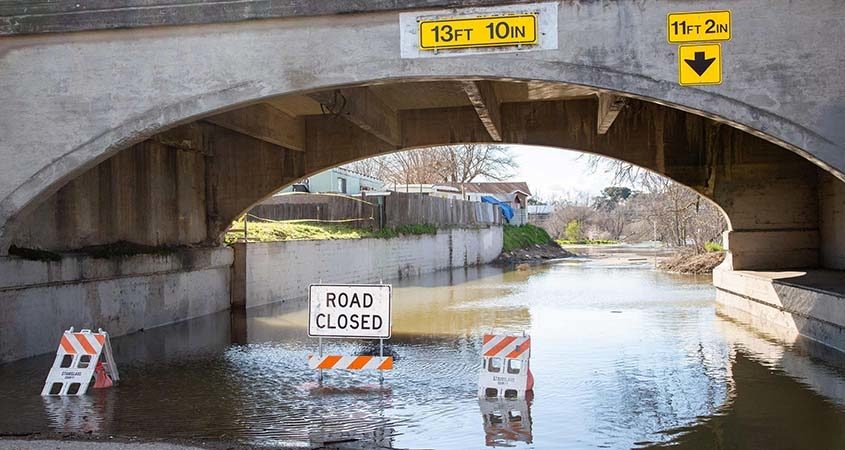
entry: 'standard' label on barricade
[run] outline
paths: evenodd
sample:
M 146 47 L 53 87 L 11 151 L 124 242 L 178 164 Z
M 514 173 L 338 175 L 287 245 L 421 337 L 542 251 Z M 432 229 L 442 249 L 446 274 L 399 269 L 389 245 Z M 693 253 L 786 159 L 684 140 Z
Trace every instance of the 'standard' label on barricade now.
M 388 339 L 391 334 L 391 287 L 387 285 L 339 285 L 317 284 L 310 287 L 309 296 L 309 316 L 308 335 L 312 337 L 361 338 Z

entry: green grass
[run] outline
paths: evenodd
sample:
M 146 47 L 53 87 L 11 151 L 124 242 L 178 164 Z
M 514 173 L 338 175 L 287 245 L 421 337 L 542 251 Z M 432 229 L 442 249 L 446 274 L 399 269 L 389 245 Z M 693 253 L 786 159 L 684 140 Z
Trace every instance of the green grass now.
M 528 224 L 519 226 L 504 225 L 504 236 L 503 251 L 510 251 L 516 249 L 523 248 L 537 244 L 547 244 L 553 242 L 548 233 L 543 229 L 533 225 Z
M 360 229 L 337 223 L 303 222 L 266 222 L 250 221 L 247 225 L 248 237 L 250 242 L 272 242 L 294 240 L 337 240 L 348 239 L 381 238 L 387 239 L 403 235 L 413 235 L 436 234 L 437 230 L 434 225 L 407 225 L 394 228 L 387 228 L 377 231 L 366 229 Z M 235 221 L 231 229 L 236 231 L 228 231 L 224 239 L 227 244 L 231 244 L 243 239 L 244 221 Z
M 560 239 L 555 242 L 561 245 L 612 245 L 619 244 L 619 241 L 612 240 L 596 239 L 597 240 L 590 239 L 574 240 Z

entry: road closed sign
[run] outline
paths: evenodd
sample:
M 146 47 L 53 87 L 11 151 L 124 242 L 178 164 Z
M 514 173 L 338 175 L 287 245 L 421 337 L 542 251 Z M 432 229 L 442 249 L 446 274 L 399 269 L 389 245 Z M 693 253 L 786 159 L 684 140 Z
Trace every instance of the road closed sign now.
M 391 287 L 387 285 L 340 285 L 316 284 L 310 286 L 309 297 L 309 316 L 308 333 L 310 337 L 387 339 L 391 337 Z

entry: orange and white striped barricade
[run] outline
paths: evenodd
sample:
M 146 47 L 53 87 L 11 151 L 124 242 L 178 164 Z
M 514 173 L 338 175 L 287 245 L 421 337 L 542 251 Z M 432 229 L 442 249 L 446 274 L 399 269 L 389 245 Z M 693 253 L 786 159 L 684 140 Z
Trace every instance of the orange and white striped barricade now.
M 478 396 L 484 397 L 525 398 L 525 393 L 533 389 L 533 377 L 530 371 L 530 353 L 531 341 L 529 336 L 519 336 L 484 334 L 482 345 L 482 367 L 480 371 Z
M 377 370 L 384 371 L 393 369 L 393 356 L 384 357 L 364 355 L 358 356 L 330 355 L 323 356 L 309 355 L 308 360 L 309 368 L 321 370 L 328 369 L 357 370 Z
M 76 332 L 71 328 L 62 334 L 54 363 L 50 371 L 41 394 L 42 396 L 57 395 L 61 396 L 72 395 L 84 395 L 92 384 L 97 388 L 110 386 L 120 379 L 112 352 L 108 333 L 101 329 L 96 332 L 85 329 Z

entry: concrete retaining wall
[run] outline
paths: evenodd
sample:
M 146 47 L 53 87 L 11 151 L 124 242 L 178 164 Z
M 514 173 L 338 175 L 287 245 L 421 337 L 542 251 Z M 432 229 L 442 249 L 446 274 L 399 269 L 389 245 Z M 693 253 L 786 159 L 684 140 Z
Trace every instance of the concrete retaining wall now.
M 107 260 L 80 256 L 64 258 L 56 262 L 27 261 L 16 258 L 0 258 L 0 363 L 56 350 L 61 332 L 69 327 L 96 329 L 100 327 L 115 336 L 163 325 L 224 310 L 230 306 L 229 282 L 233 253 L 230 248 L 201 248 L 181 251 L 170 255 L 142 255 Z
M 292 241 L 272 243 L 260 243 L 240 244 L 236 246 L 236 259 L 233 283 L 233 303 L 249 307 L 306 296 L 309 285 L 321 281 L 325 283 L 360 283 L 385 281 L 449 268 L 488 263 L 500 254 L 503 241 L 502 226 L 476 229 L 455 229 L 441 230 L 435 235 L 406 236 L 390 239 L 333 240 L 315 241 Z M 245 264 L 237 263 L 245 257 Z M 245 268 L 238 272 L 237 267 Z
M 785 272 L 763 272 L 726 270 L 720 267 L 713 272 L 713 281 L 717 291 L 717 309 L 722 313 L 777 339 L 790 343 L 802 336 L 845 352 L 845 295 L 841 272 L 820 270 Z

